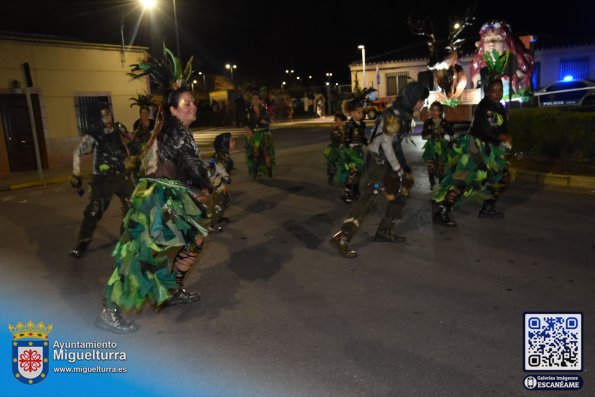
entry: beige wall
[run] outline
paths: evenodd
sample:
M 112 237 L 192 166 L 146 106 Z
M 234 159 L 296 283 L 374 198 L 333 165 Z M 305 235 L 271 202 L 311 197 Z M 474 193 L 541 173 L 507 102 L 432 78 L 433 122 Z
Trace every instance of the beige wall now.
M 423 71 L 427 71 L 427 59 L 416 59 L 414 60 L 381 62 L 378 66 L 381 84 L 379 91 L 376 82 L 376 63 L 366 64 L 366 83 L 363 87 L 373 87 L 377 89 L 379 98 L 383 98 L 387 97 L 386 77 L 398 73 L 406 72 L 413 81 L 417 81 L 418 73 Z M 353 64 L 349 66 L 351 73 L 351 83 L 352 89 L 355 85 L 355 80 L 356 74 L 360 87 L 362 87 L 362 77 L 363 72 L 361 64 Z M 459 60 L 468 78 L 467 88 L 471 88 L 469 69 L 471 57 L 465 57 Z
M 126 51 L 124 66 L 121 61 L 120 46 L 96 44 L 39 40 L 27 40 L 16 38 L 0 37 L 0 91 L 5 92 L 9 91 L 13 81 L 18 80 L 23 88 L 26 84 L 21 65 L 25 62 L 29 63 L 35 92 L 39 93 L 45 138 L 50 169 L 71 165 L 72 152 L 79 139 L 74 102 L 75 96 L 84 95 L 98 96 L 103 95 L 111 97 L 115 119 L 123 123 L 130 128 L 138 116 L 138 108 L 130 108 L 129 98 L 148 91 L 148 79 L 132 80 L 127 74 L 130 70 L 130 64 L 137 63 L 144 58 L 144 49 L 140 47 L 132 47 Z M 0 157 L 6 157 L 7 153 L 0 153 Z

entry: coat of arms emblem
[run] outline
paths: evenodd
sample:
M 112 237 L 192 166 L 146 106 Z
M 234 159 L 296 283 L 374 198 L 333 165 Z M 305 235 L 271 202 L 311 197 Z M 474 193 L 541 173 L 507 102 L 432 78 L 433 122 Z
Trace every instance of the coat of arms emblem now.
M 15 378 L 21 382 L 27 384 L 36 384 L 43 380 L 47 375 L 49 368 L 49 341 L 48 336 L 53 328 L 52 323 L 47 326 L 41 321 L 37 324 L 30 321 L 25 325 L 19 322 L 15 326 L 8 324 L 9 329 L 13 336 L 12 347 L 12 368 Z

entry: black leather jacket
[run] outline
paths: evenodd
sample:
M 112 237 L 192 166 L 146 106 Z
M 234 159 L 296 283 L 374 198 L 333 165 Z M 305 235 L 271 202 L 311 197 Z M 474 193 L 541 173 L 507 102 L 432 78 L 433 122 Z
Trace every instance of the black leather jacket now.
M 173 121 L 164 126 L 158 137 L 157 143 L 158 161 L 157 169 L 154 176 L 158 178 L 166 178 L 178 180 L 198 189 L 211 189 L 211 183 L 208 174 L 208 169 L 206 165 L 199 157 L 199 150 L 189 129 L 183 126 L 179 122 Z

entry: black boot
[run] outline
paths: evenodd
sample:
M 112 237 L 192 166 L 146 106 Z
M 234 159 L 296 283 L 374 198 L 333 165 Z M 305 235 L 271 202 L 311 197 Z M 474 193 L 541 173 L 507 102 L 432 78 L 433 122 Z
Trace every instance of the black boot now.
M 354 199 L 350 190 L 345 190 L 343 195 L 340 198 L 341 200 L 347 204 L 351 204 L 354 200 Z
M 449 227 L 453 227 L 457 225 L 456 222 L 450 219 L 449 215 L 450 207 L 447 203 L 444 202 L 439 205 L 439 209 L 434 215 L 433 222 L 441 225 Z
M 87 249 L 91 241 L 79 241 L 79 242 L 75 248 L 69 251 L 69 255 L 72 257 L 76 258 L 80 258 Z
M 171 296 L 164 304 L 167 306 L 172 306 L 178 304 L 184 304 L 199 301 L 201 298 L 200 293 L 188 291 L 180 287 L 172 292 Z
M 357 251 L 349 249 L 348 242 L 349 244 L 349 239 L 341 230 L 334 235 L 332 237 L 329 241 L 331 247 L 335 248 L 340 255 L 346 258 L 355 258 L 357 255 Z
M 123 318 L 117 305 L 111 303 L 109 304 L 104 304 L 97 318 L 95 323 L 97 327 L 116 333 L 124 334 L 127 333 L 131 333 L 137 331 L 139 327 L 132 321 L 128 321 Z
M 393 230 L 395 221 L 392 217 L 385 217 L 381 221 L 374 237 L 374 240 L 378 242 L 402 242 L 406 240 L 405 236 L 395 234 Z
M 485 200 L 478 214 L 479 218 L 503 218 L 505 213 L 497 211 L 495 207 L 495 201 L 491 199 L 489 200 Z

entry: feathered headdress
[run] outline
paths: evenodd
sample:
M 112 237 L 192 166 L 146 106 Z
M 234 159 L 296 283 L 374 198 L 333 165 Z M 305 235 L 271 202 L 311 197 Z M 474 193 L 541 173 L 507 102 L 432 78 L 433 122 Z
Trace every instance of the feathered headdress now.
M 151 57 L 145 62 L 131 65 L 131 72 L 127 74 L 134 79 L 141 78 L 145 76 L 149 76 L 151 82 L 159 91 L 164 92 L 171 88 L 176 89 L 185 86 L 189 86 L 196 73 L 192 69 L 192 63 L 193 57 L 190 57 L 183 69 L 180 61 L 164 44 L 163 49 L 163 55 L 161 60 Z
M 139 94 L 135 97 L 128 98 L 130 102 L 131 101 L 130 107 L 138 106 L 140 108 L 150 108 L 153 104 L 153 96 L 151 95 L 147 95 Z

